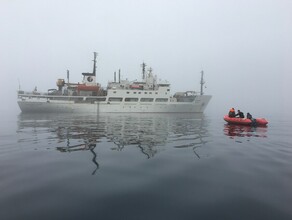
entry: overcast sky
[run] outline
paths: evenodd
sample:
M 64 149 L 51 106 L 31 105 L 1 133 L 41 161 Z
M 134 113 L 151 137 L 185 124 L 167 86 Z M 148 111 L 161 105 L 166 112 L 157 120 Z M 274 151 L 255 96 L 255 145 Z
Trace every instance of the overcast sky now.
M 41 92 L 56 87 L 56 78 L 66 78 L 66 70 L 70 69 L 70 81 L 82 81 L 81 72 L 92 72 L 92 60 L 94 51 L 98 52 L 97 79 L 104 87 L 108 81 L 113 79 L 113 72 L 121 69 L 123 78 L 140 79 L 141 75 L 140 65 L 143 61 L 152 68 L 159 78 L 168 80 L 172 85 L 172 91 L 199 90 L 200 70 L 204 69 L 206 85 L 205 93 L 213 96 L 206 114 L 224 114 L 232 106 L 245 112 L 249 111 L 255 115 L 265 117 L 283 110 L 290 113 L 292 102 L 291 96 L 292 68 L 292 1 L 288 0 L 0 0 L 0 44 L 1 104 L 0 109 L 15 109 L 19 111 L 16 101 L 16 92 L 20 81 L 21 89 L 31 91 L 36 85 Z

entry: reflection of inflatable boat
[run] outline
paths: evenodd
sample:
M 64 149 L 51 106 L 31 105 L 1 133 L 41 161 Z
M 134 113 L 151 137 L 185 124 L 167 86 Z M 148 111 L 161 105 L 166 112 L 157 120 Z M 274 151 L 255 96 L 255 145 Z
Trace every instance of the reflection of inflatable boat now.
M 260 137 L 265 138 L 267 137 L 266 133 L 267 131 L 267 127 L 265 126 L 256 126 L 258 127 L 252 126 L 245 126 L 233 124 L 225 124 L 223 130 L 225 135 L 231 137 L 231 138 L 236 137 Z
M 257 118 L 253 120 L 252 120 L 245 118 L 232 118 L 227 115 L 225 115 L 224 118 L 225 121 L 231 124 L 247 125 L 256 126 L 265 126 L 269 123 L 268 122 L 265 118 Z

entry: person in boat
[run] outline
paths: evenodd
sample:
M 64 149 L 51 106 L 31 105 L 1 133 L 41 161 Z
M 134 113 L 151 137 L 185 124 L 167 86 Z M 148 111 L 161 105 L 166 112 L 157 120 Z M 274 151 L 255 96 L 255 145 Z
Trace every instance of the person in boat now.
M 238 116 L 240 118 L 244 118 L 244 113 L 239 110 L 238 109 L 238 113 L 234 116 L 237 117 Z
M 255 120 L 249 112 L 247 114 L 247 119 L 250 119 L 252 123 L 252 124 L 250 125 L 255 126 L 257 125 L 256 120 L 256 118 Z
M 233 108 L 232 107 L 229 111 L 228 116 L 233 118 L 234 116 L 235 118 L 235 109 Z
M 252 120 L 252 115 L 248 112 L 246 116 L 248 120 L 249 119 Z

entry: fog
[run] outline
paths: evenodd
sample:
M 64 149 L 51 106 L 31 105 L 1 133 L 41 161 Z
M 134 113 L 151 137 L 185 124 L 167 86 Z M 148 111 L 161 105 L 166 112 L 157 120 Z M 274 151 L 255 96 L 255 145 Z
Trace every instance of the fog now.
M 200 89 L 200 71 L 204 69 L 206 85 L 204 92 L 213 96 L 205 114 L 224 115 L 231 106 L 244 112 L 250 111 L 256 117 L 267 117 L 274 114 L 288 114 L 292 105 L 291 96 L 292 66 L 292 2 L 288 0 L 246 0 L 242 1 L 224 0 L 113 0 L 0 0 L 0 48 L 1 100 L 0 113 L 7 110 L 20 112 L 16 102 L 16 92 L 19 87 L 23 90 L 32 91 L 35 86 L 41 91 L 45 92 L 50 88 L 55 88 L 57 78 L 66 78 L 66 71 L 70 69 L 70 81 L 82 81 L 82 72 L 92 72 L 93 51 L 98 52 L 97 65 L 97 79 L 104 87 L 109 80 L 113 80 L 113 73 L 119 69 L 123 78 L 134 79 L 141 79 L 141 69 L 140 64 L 144 61 L 159 78 L 168 80 L 172 86 L 172 92 Z

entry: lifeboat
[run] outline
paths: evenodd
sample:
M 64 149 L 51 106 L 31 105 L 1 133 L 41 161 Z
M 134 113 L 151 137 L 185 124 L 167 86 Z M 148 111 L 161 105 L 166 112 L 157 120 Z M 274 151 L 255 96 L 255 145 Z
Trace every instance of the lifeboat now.
M 130 89 L 135 89 L 142 90 L 143 88 L 143 86 L 138 84 L 132 84 L 131 86 L 130 84 Z
M 99 86 L 89 86 L 84 84 L 80 84 L 77 86 L 77 90 L 80 91 L 87 91 L 98 92 L 100 88 Z
M 230 117 L 227 115 L 225 115 L 224 118 L 225 121 L 231 124 L 245 125 L 256 126 L 265 126 L 269 123 L 268 122 L 265 118 L 257 118 L 253 120 L 248 119 L 246 118 L 242 118 Z

